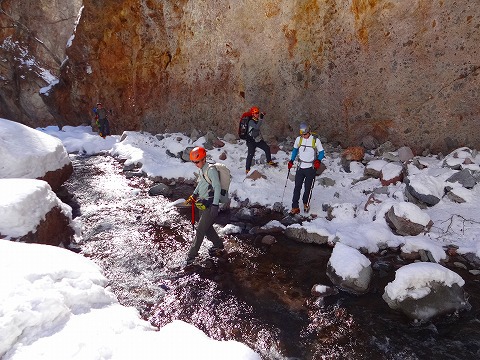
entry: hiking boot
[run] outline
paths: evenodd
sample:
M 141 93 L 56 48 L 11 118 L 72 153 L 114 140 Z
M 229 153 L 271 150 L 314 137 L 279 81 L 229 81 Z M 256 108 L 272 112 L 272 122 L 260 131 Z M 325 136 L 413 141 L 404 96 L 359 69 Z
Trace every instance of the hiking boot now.
M 248 169 L 246 170 L 246 174 L 247 176 L 250 171 L 250 169 Z
M 224 247 L 220 247 L 212 246 L 208 251 L 210 256 L 220 256 L 224 250 Z
M 310 205 L 308 204 L 304 204 L 304 212 L 307 213 L 308 213 L 310 209 Z
M 277 163 L 273 161 L 269 161 L 267 164 L 273 167 L 277 167 L 278 163 Z
M 290 212 L 288 213 L 291 215 L 295 215 L 300 213 L 300 208 L 292 208 Z
M 195 257 L 187 257 L 185 264 L 188 265 L 194 264 L 192 263 L 195 261 Z

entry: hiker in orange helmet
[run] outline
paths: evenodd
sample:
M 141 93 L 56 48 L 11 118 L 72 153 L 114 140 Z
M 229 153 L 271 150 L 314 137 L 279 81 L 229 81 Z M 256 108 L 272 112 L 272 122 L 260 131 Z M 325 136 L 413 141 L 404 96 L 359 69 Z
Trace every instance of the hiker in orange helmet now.
M 192 194 L 186 201 L 189 204 L 194 203 L 200 212 L 200 219 L 199 219 L 193 243 L 188 253 L 186 261 L 187 265 L 192 263 L 197 256 L 205 235 L 214 245 L 209 249 L 209 253 L 213 255 L 224 249 L 223 242 L 219 237 L 213 226 L 214 222 L 218 215 L 219 209 L 219 204 L 221 192 L 221 185 L 218 170 L 213 166 L 209 166 L 206 157 L 207 156 L 205 148 L 201 147 L 196 147 L 190 151 L 190 159 L 196 166 L 199 170 L 198 183 Z M 207 182 L 206 175 L 211 180 Z
M 257 147 L 261 149 L 265 152 L 267 163 L 272 166 L 276 166 L 278 163 L 273 162 L 271 157 L 271 153 L 269 145 L 265 142 L 261 134 L 260 128 L 262 124 L 265 113 L 260 113 L 258 106 L 253 106 L 248 113 L 244 114 L 249 117 L 247 134 L 246 137 L 247 149 L 248 147 L 246 162 L 246 174 L 250 171 L 252 161 Z

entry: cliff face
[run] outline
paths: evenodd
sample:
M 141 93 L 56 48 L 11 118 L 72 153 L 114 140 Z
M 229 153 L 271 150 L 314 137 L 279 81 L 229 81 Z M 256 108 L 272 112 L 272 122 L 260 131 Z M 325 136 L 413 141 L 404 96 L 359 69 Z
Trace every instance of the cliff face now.
M 79 124 L 90 121 L 92 106 L 99 100 L 112 111 L 113 130 L 118 133 L 124 130 L 169 131 L 214 130 L 219 134 L 235 132 L 239 115 L 254 104 L 267 112 L 264 134 L 275 136 L 296 135 L 298 123 L 307 120 L 318 133 L 345 145 L 355 145 L 368 133 L 382 141 L 389 140 L 399 145 L 408 144 L 418 151 L 425 148 L 444 151 L 463 145 L 480 148 L 480 140 L 475 134 L 480 122 L 478 45 L 480 38 L 480 8 L 470 1 L 417 0 L 400 2 L 389 0 L 353 0 L 342 2 L 330 0 L 247 0 L 242 2 L 230 0 L 209 1 L 205 0 L 118 0 L 112 1 L 84 0 L 82 13 L 71 46 L 66 49 L 68 59 L 61 67 L 58 84 L 43 98 L 57 123 Z M 35 55 L 43 59 L 48 57 L 37 46 Z M 72 1 L 68 11 L 74 13 L 79 6 Z M 10 96 L 3 96 L 4 101 L 12 101 Z
M 41 98 L 40 89 L 47 86 L 59 76 L 59 68 L 65 57 L 65 50 L 67 41 L 72 34 L 74 24 L 81 4 L 81 0 L 57 1 L 33 0 L 0 0 L 0 117 L 5 118 L 33 126 L 42 126 L 54 124 L 55 119 Z

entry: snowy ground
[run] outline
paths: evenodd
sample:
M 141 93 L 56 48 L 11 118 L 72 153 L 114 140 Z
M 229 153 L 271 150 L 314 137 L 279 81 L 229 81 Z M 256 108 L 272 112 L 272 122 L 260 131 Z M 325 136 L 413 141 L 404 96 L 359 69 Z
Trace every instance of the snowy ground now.
M 258 358 L 251 350 L 236 342 L 218 342 L 208 339 L 198 330 L 183 322 L 176 322 L 158 331 L 142 320 L 133 309 L 121 307 L 106 286 L 107 281 L 92 262 L 66 250 L 38 245 L 27 245 L 5 241 L 0 243 L 0 304 L 0 354 L 5 359 L 119 359 L 136 357 L 155 358 L 161 354 L 171 358 Z M 327 151 L 324 162 L 328 169 L 317 180 L 311 202 L 311 212 L 319 217 L 301 223 L 306 229 L 328 237 L 331 242 L 339 242 L 351 248 L 375 252 L 382 248 L 402 246 L 405 252 L 427 249 L 438 260 L 445 257 L 444 245 L 456 245 L 459 253 L 474 253 L 480 257 L 480 237 L 479 186 L 461 191 L 466 202 L 460 204 L 443 197 L 438 204 L 425 210 L 405 206 L 404 183 L 398 183 L 375 195 L 375 201 L 369 202 L 369 194 L 382 187 L 378 179 L 357 180 L 363 177 L 364 165 L 353 161 L 350 173 L 345 172 L 340 163 L 340 154 Z M 39 130 L 61 140 L 69 153 L 94 154 L 105 152 L 125 161 L 125 165 L 137 164 L 143 172 L 152 177 L 194 179 L 195 166 L 169 154 L 178 154 L 187 148 L 204 144 L 205 137 L 194 141 L 181 133 L 157 135 L 127 131 L 122 142 L 119 135 L 102 139 L 88 127 L 66 127 L 59 131 L 56 126 Z M 262 151 L 257 149 L 256 162 L 251 168 L 266 176 L 257 180 L 245 178 L 246 146 L 242 140 L 208 151 L 209 159 L 217 161 L 222 153 L 226 153 L 226 160 L 222 161 L 232 172 L 231 196 L 241 201 L 248 198 L 250 202 L 269 207 L 281 202 L 286 210 L 290 209 L 293 183 L 287 176 L 288 149 L 279 151 L 274 157 L 279 164 L 276 169 L 265 165 Z M 4 192 L 0 198 L 0 234 L 18 237 L 18 232 L 32 227 L 28 209 L 40 207 L 40 202 L 19 201 L 33 190 L 21 186 L 21 182 L 10 181 L 9 187 L 0 187 Z M 393 234 L 383 216 L 393 206 L 403 212 L 406 218 L 431 219 L 434 225 L 429 233 L 406 237 Z M 422 170 L 409 165 L 409 172 L 416 176 L 436 179 L 436 187 L 455 171 L 443 167 L 443 160 L 430 156 L 416 158 L 427 167 Z M 11 156 L 0 166 L 0 172 L 18 165 L 17 157 Z M 8 147 L 5 132 L 0 132 L 0 149 L 8 154 L 16 152 Z M 15 234 L 11 222 L 3 215 L 10 214 L 12 207 L 17 207 Z M 334 220 L 327 220 L 324 204 L 333 208 Z M 188 336 L 199 346 L 185 347 L 181 340 Z M 474 155 L 472 166 L 478 168 L 480 157 Z M 35 185 L 35 191 L 49 194 L 47 189 Z M 239 206 L 234 200 L 231 206 Z

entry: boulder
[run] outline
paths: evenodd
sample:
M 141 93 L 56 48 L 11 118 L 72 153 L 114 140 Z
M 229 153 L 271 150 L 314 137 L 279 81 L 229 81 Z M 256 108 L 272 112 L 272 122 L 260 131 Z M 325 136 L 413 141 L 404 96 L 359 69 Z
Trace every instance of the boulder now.
M 415 236 L 428 231 L 433 224 L 428 214 L 424 213 L 419 207 L 414 204 L 406 202 L 404 202 L 393 205 L 385 215 L 385 220 L 390 227 L 396 234 L 406 236 Z
M 440 315 L 452 313 L 461 310 L 470 309 L 466 294 L 463 290 L 464 280 L 456 273 L 438 264 L 430 263 L 414 263 L 401 267 L 396 273 L 395 279 L 386 286 L 384 291 L 383 298 L 390 308 L 401 311 L 408 317 L 412 319 L 425 320 L 429 320 Z
M 370 260 L 367 258 L 357 250 L 341 243 L 337 242 L 332 252 L 332 254 L 327 264 L 327 275 L 334 285 L 347 292 L 359 295 L 368 292 L 373 272 Z
M 328 235 L 321 235 L 317 233 L 310 233 L 304 228 L 300 226 L 295 224 L 288 227 L 285 231 L 285 235 L 289 238 L 293 240 L 305 243 L 326 244 L 328 241 Z
M 37 179 L 46 181 L 50 186 L 53 191 L 57 191 L 64 182 L 69 179 L 73 171 L 73 167 L 67 152 L 60 139 L 18 123 L 2 119 L 0 119 L 1 134 L 0 137 L 0 154 L 2 154 L 0 170 L 0 178 L 16 178 Z
M 72 242 L 75 228 L 72 224 L 72 209 L 58 198 L 45 181 L 28 179 L 0 179 L 0 238 L 15 241 L 53 245 L 62 245 L 68 247 Z

